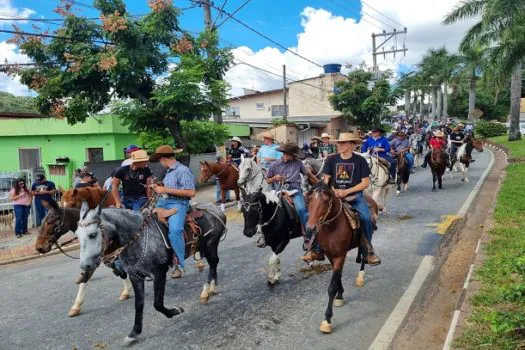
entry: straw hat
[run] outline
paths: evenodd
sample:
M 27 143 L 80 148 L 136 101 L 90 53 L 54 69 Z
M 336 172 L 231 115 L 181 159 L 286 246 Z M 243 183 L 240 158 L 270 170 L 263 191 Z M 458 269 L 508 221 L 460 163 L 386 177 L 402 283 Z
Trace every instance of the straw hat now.
M 326 138 L 332 139 L 332 136 L 327 133 L 322 133 L 321 135 L 321 139 Z
M 275 138 L 272 134 L 273 133 L 271 133 L 267 131 L 268 132 L 265 132 L 262 134 L 262 138 L 265 139 L 265 138 L 267 139 L 271 139 L 272 141 L 276 139 Z
M 357 132 L 351 132 L 347 133 L 342 133 L 339 135 L 339 139 L 333 141 L 336 142 L 354 142 L 359 144 L 363 142 L 363 141 Z
M 149 161 L 149 158 L 147 152 L 144 150 L 139 150 L 132 152 L 130 158 L 130 162 L 132 163 L 145 162 Z
M 304 153 L 296 144 L 292 143 L 288 143 L 281 146 L 276 150 L 283 153 L 285 153 L 290 154 L 294 156 L 299 159 L 303 159 L 305 158 L 305 154 Z
M 407 137 L 407 134 L 404 132 L 398 132 L 397 135 L 399 137 Z
M 439 130 L 438 130 L 434 132 L 434 135 L 437 137 L 443 137 L 445 136 L 443 131 Z
M 235 141 L 239 143 L 240 144 L 242 143 L 241 139 L 239 137 L 235 136 L 236 137 L 231 138 L 230 141 Z
M 159 146 L 156 150 L 155 153 L 150 156 L 149 159 L 152 162 L 158 162 L 161 157 L 168 157 L 173 156 L 178 153 L 180 153 L 184 150 L 180 149 L 173 149 L 171 146 L 167 145 L 161 145 L 163 146 Z

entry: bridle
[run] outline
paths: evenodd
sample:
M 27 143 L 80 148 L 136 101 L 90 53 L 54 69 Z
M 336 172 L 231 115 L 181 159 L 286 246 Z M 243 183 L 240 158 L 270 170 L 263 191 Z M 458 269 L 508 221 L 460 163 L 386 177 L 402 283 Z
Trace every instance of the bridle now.
M 246 176 L 246 180 L 243 185 L 239 185 L 239 187 L 241 187 L 245 189 L 246 191 L 246 187 L 245 187 L 248 182 L 250 182 L 256 178 L 257 174 L 257 172 L 253 170 L 253 165 L 248 168 L 248 176 Z M 259 184 L 259 188 L 262 188 L 262 184 L 264 183 L 264 175 L 262 172 L 262 170 L 258 170 L 261 172 L 261 183 Z
M 54 244 L 59 251 L 64 255 L 72 259 L 76 260 L 80 259 L 79 257 L 75 257 L 70 255 L 63 250 L 62 247 L 76 240 L 78 238 L 74 238 L 65 242 L 61 244 L 58 243 L 58 240 L 61 235 L 61 230 L 64 222 L 65 216 L 65 210 L 64 208 L 62 209 L 63 215 L 62 213 L 62 218 L 58 220 L 54 227 L 53 231 L 53 235 L 51 237 L 52 241 L 52 245 Z
M 343 205 L 342 200 L 339 200 L 339 204 L 340 204 L 338 212 L 332 218 L 328 219 L 327 219 L 331 211 L 333 205 L 334 197 L 330 195 L 330 200 L 328 206 L 328 208 L 325 215 L 319 220 L 319 224 L 322 225 L 328 225 L 330 224 L 341 215 L 343 209 Z
M 243 206 L 247 212 L 251 209 L 252 206 L 256 206 L 258 211 L 259 217 L 259 221 L 258 226 L 260 230 L 264 227 L 268 226 L 273 220 L 275 218 L 280 207 L 280 204 L 276 203 L 276 207 L 273 214 L 269 220 L 261 224 L 262 218 L 263 217 L 262 210 L 262 206 L 259 199 L 255 202 L 251 203 L 244 201 Z

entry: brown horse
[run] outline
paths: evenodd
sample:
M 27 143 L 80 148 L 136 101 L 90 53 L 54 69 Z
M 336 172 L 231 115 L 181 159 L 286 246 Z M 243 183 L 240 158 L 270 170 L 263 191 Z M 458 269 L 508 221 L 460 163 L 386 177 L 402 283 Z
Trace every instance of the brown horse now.
M 479 152 L 483 152 L 483 142 L 472 137 L 467 137 L 465 140 L 463 145 L 459 147 L 455 156 L 451 161 L 451 170 L 458 161 L 462 172 L 462 176 L 463 176 L 461 180 L 467 183 L 469 182 L 468 175 L 468 169 L 471 162 L 473 162 L 472 157 L 472 152 L 474 148 Z
M 408 189 L 408 183 L 410 175 L 410 173 L 408 167 L 408 163 L 405 157 L 405 153 L 401 153 L 403 154 L 397 154 L 396 153 L 395 158 L 397 162 L 397 178 L 396 182 L 397 186 L 396 195 L 399 196 L 401 191 L 401 185 L 403 182 L 404 188 L 406 192 Z
M 337 197 L 329 186 L 322 182 L 318 182 L 307 195 L 309 217 L 307 224 L 307 230 L 310 230 L 317 235 L 317 241 L 332 265 L 332 269 L 333 273 L 328 290 L 329 299 L 328 306 L 325 312 L 325 318 L 321 324 L 320 329 L 323 333 L 332 333 L 332 325 L 331 321 L 333 314 L 332 306 L 340 307 L 344 305 L 343 293 L 344 291 L 341 279 L 346 256 L 348 251 L 352 249 L 360 246 L 362 237 L 354 228 L 359 219 L 351 213 L 346 213 L 343 204 L 342 200 Z M 358 287 L 364 285 L 364 263 L 361 259 L 361 268 L 355 282 Z M 377 218 L 378 212 L 377 205 L 371 205 L 373 218 Z M 371 198 L 367 198 L 368 202 L 373 201 Z
M 429 162 L 433 178 L 433 186 L 432 191 L 435 192 L 436 190 L 436 180 L 438 183 L 438 188 L 442 190 L 442 184 L 443 176 L 446 170 L 447 166 L 447 160 L 448 154 L 444 151 L 438 148 L 432 150 L 430 157 Z
M 201 165 L 199 180 L 200 183 L 205 183 L 213 176 L 217 176 L 221 189 L 221 210 L 225 212 L 225 202 L 226 192 L 230 190 L 234 190 L 239 212 L 241 210 L 240 195 L 238 183 L 239 175 L 239 170 L 230 164 L 213 163 L 205 161 L 200 163 Z
M 75 208 L 80 209 L 83 200 L 87 201 L 90 209 L 95 209 L 102 200 L 106 194 L 108 190 L 104 190 L 99 187 L 84 187 L 82 188 L 73 189 L 67 190 L 62 192 L 62 203 L 64 208 Z M 110 192 L 105 202 L 104 203 L 104 207 L 115 207 L 116 203 L 114 198 L 111 192 Z

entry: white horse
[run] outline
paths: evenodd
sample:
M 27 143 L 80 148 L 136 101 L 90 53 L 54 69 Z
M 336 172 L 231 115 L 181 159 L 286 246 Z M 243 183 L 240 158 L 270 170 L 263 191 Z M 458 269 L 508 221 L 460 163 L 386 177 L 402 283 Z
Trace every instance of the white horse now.
M 266 190 L 266 185 L 264 179 L 264 175 L 261 168 L 255 162 L 252 158 L 245 157 L 241 154 L 241 162 L 239 166 L 239 176 L 238 183 L 239 187 L 243 189 L 248 193 L 255 193 L 261 189 Z
M 387 197 L 390 192 L 392 185 L 388 184 L 389 176 L 389 170 L 386 165 L 382 164 L 378 156 L 372 155 L 369 152 L 363 153 L 354 152 L 357 154 L 365 158 L 370 168 L 371 175 L 370 178 L 370 185 L 366 191 L 374 200 L 378 204 L 379 210 L 386 214 L 387 211 Z

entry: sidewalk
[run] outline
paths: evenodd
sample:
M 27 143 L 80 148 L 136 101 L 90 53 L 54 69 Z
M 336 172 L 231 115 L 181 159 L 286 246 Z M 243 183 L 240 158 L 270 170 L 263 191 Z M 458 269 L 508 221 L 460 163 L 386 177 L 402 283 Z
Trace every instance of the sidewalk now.
M 21 238 L 16 238 L 14 234 L 6 237 L 0 237 L 0 265 L 6 264 L 39 257 L 43 255 L 35 251 L 35 243 L 38 230 L 36 227 L 30 230 L 30 235 L 26 235 Z M 199 203 L 215 203 L 215 186 L 207 186 L 197 190 L 196 197 L 191 202 L 192 204 Z M 58 242 L 62 242 L 70 240 L 74 238 L 74 234 L 71 232 L 62 237 Z M 77 243 L 75 242 L 69 245 L 67 250 L 77 248 Z M 230 202 L 226 204 L 226 207 L 233 206 L 236 202 Z M 59 252 L 55 247 L 48 255 Z M 234 198 L 233 190 L 230 195 Z

